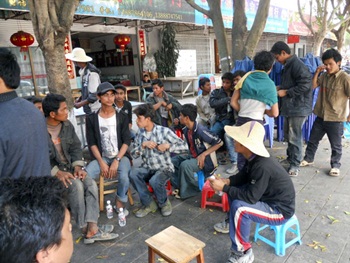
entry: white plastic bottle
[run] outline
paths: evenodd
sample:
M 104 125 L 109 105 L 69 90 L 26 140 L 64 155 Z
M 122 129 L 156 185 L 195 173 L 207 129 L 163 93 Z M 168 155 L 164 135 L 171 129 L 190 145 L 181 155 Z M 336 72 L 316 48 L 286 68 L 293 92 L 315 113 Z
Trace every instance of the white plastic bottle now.
M 118 223 L 119 221 L 119 226 L 124 227 L 126 224 L 126 218 L 124 213 L 123 208 L 119 208 L 119 211 L 118 216 L 119 220 Z
M 215 175 L 217 174 L 214 174 L 210 176 L 207 178 L 210 180 L 215 180 L 216 179 Z M 215 191 L 217 195 L 222 196 L 223 194 L 223 192 L 221 191 Z M 220 177 L 220 175 L 217 176 Z
M 106 210 L 106 214 L 108 219 L 112 219 L 113 217 L 113 208 L 109 199 L 107 202 Z

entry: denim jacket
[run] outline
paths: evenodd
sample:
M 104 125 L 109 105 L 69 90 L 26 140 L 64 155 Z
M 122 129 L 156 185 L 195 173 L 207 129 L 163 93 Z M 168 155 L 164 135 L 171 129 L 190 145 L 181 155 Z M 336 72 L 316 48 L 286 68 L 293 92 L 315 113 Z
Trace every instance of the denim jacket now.
M 56 173 L 64 167 L 69 171 L 73 170 L 75 166 L 84 166 L 83 156 L 81 148 L 81 143 L 75 131 L 74 127 L 71 122 L 67 120 L 67 121 L 62 122 L 62 127 L 59 136 L 63 153 L 69 163 L 67 164 L 62 163 L 57 150 L 51 139 L 50 142 L 50 155 L 51 171 L 51 175 L 56 175 Z
M 197 155 L 199 155 L 205 151 L 209 148 L 217 144 L 223 145 L 223 143 L 220 138 L 216 135 L 210 132 L 207 128 L 202 125 L 197 123 L 197 121 L 195 121 L 193 129 L 193 135 L 192 137 L 195 148 Z M 209 155 L 205 157 L 205 162 L 203 170 L 206 178 L 207 177 L 208 177 L 210 173 L 214 170 L 217 165 L 216 155 L 215 151 Z M 184 135 L 189 146 L 188 130 L 189 130 L 186 126 L 183 130 Z

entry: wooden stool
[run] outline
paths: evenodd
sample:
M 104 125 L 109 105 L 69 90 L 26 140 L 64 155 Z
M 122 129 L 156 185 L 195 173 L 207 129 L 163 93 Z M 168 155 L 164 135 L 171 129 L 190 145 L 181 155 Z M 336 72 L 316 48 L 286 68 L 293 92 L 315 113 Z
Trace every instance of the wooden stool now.
M 117 179 L 113 180 L 105 181 L 103 176 L 100 173 L 99 182 L 99 201 L 100 211 L 103 211 L 104 209 L 104 195 L 112 193 L 114 193 L 117 191 L 116 186 L 118 182 L 118 180 Z M 128 192 L 128 197 L 130 205 L 134 205 L 134 203 L 130 189 L 129 187 Z M 112 189 L 105 190 L 106 185 L 107 186 L 111 186 L 112 184 L 114 188 Z M 113 206 L 113 201 L 112 204 Z
M 153 236 L 149 238 L 145 241 L 148 245 L 149 257 L 149 263 L 155 263 L 155 254 L 157 254 L 168 262 L 173 263 L 184 263 L 189 262 L 196 257 L 198 263 L 204 263 L 203 247 L 204 248 L 206 244 L 181 230 L 173 226 L 171 226 Z

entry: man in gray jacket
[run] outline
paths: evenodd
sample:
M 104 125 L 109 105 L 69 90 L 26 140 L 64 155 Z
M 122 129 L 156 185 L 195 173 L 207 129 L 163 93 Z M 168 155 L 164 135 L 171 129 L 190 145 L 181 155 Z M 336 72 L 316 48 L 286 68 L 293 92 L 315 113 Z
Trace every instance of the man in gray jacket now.
M 73 126 L 68 119 L 68 110 L 65 97 L 58 94 L 48 94 L 43 101 L 43 109 L 46 119 L 47 129 L 51 138 L 50 158 L 51 166 L 51 175 L 57 177 L 64 185 L 68 190 L 68 197 L 72 215 L 85 237 L 84 244 L 90 244 L 96 241 L 102 241 L 114 239 L 119 235 L 109 233 L 113 231 L 113 225 L 97 226 L 99 214 L 98 195 L 98 191 L 96 183 L 85 171 L 80 141 L 76 134 Z
M 284 65 L 282 73 L 280 86 L 276 86 L 280 100 L 281 107 L 280 110 L 280 115 L 284 117 L 284 136 L 288 143 L 287 152 L 287 160 L 289 164 L 288 173 L 289 171 L 290 176 L 298 176 L 300 164 L 302 159 L 302 151 L 303 139 L 302 130 L 306 117 L 312 113 L 312 76 L 307 67 L 296 55 L 292 55 L 289 46 L 282 41 L 278 41 L 273 46 L 271 50 L 277 61 Z

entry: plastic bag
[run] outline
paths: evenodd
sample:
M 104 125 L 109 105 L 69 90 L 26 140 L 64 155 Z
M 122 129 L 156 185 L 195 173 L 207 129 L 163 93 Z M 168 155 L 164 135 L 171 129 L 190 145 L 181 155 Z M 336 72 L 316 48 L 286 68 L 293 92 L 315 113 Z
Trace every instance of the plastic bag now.
M 344 132 L 343 134 L 346 139 L 350 139 L 350 122 L 344 122 Z

